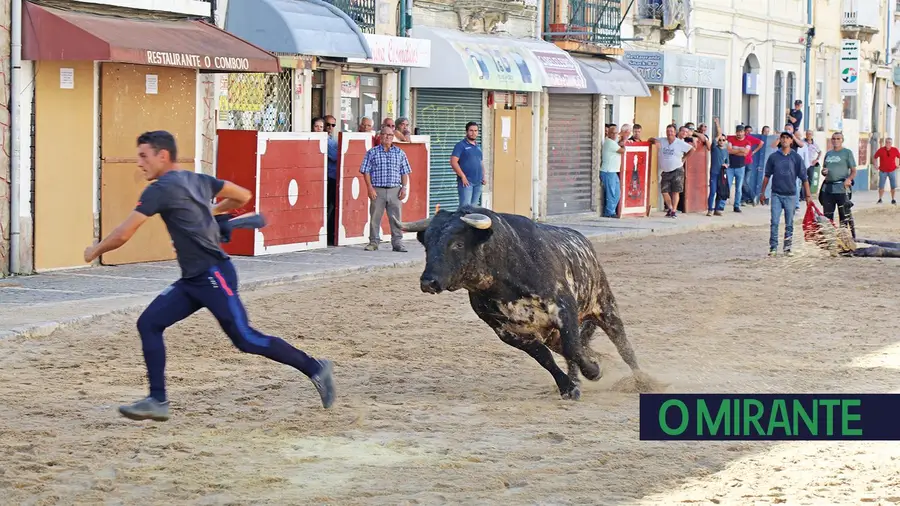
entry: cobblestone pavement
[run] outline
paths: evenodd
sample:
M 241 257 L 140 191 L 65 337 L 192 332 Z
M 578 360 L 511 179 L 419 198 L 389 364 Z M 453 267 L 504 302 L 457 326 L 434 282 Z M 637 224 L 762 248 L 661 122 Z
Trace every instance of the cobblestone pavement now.
M 146 305 L 159 292 L 179 276 L 179 270 L 175 261 L 159 262 L 62 270 L 30 276 L 18 276 L 0 279 L 0 338 L 19 333 L 47 334 L 64 324 Z M 376 252 L 366 252 L 361 245 L 258 257 L 235 257 L 234 261 L 240 277 L 240 289 L 246 290 L 271 284 L 334 276 L 359 276 L 373 270 L 414 265 L 424 261 L 424 249 L 416 241 L 407 241 L 408 253 L 395 253 L 387 246 Z M 765 206 L 748 207 L 741 214 L 733 213 L 728 206 L 723 217 L 707 217 L 704 212 L 681 215 L 674 219 L 665 217 L 663 212 L 653 212 L 650 217 L 614 219 L 591 218 L 575 219 L 571 217 L 550 218 L 550 223 L 572 227 L 597 242 L 650 235 L 664 235 L 741 226 L 761 226 L 769 223 L 769 208 Z M 877 192 L 870 191 L 854 194 L 855 214 L 876 207 Z M 802 205 L 796 216 L 795 234 L 802 233 L 799 227 L 806 205 Z M 766 238 L 760 237 L 760 254 L 765 254 Z

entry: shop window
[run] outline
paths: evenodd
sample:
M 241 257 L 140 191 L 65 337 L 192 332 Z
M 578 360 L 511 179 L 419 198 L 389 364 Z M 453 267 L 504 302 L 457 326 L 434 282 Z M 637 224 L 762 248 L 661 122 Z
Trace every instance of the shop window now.
M 341 107 L 340 118 L 341 130 L 345 132 L 356 132 L 363 117 L 372 119 L 375 131 L 380 126 L 382 119 L 382 112 L 380 108 L 381 88 L 382 84 L 380 76 L 353 74 L 343 74 L 341 78 Z
M 712 108 L 712 112 L 713 118 L 719 118 L 720 123 L 722 121 L 723 93 L 721 89 L 713 89 Z M 719 132 L 715 125 L 715 120 L 712 125 L 713 133 L 713 138 L 716 138 L 722 132 Z
M 700 124 L 705 124 L 709 125 L 710 121 L 708 116 L 709 106 L 708 102 L 709 96 L 709 89 L 703 88 L 699 88 L 697 91 L 697 109 L 696 124 L 698 128 Z
M 774 118 L 773 127 L 776 131 L 780 131 L 786 122 L 784 106 L 784 98 L 783 73 L 780 71 L 776 71 L 774 75 Z
M 266 132 L 292 132 L 292 84 L 294 69 L 283 69 L 277 74 L 246 73 L 234 74 L 225 74 L 222 78 L 219 101 L 220 127 L 225 129 L 254 130 Z

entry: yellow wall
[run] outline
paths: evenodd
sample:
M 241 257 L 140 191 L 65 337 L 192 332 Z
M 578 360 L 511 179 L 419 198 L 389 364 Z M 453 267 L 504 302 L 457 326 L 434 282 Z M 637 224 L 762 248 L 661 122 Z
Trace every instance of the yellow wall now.
M 68 62 L 40 61 L 35 65 L 35 223 L 35 267 L 37 271 L 56 268 L 83 266 L 83 250 L 92 243 L 94 235 L 93 174 L 95 169 L 94 150 L 94 62 Z M 74 89 L 60 89 L 60 67 L 74 69 Z

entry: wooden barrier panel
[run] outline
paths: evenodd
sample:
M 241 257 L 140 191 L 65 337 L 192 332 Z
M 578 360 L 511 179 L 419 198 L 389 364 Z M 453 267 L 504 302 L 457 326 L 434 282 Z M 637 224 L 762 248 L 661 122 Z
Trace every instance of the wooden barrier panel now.
M 217 156 L 217 172 L 222 178 L 244 181 L 242 185 L 254 192 L 253 209 L 239 209 L 235 215 L 254 210 L 264 215 L 268 225 L 262 230 L 234 230 L 232 242 L 225 244 L 226 252 L 253 256 L 301 251 L 326 247 L 327 134 L 323 133 L 274 133 L 250 131 L 246 132 L 219 130 L 219 150 Z M 252 235 L 252 249 L 248 251 L 246 235 Z M 256 142 L 248 142 L 251 135 Z
M 338 136 L 337 177 L 335 220 L 335 245 L 364 244 L 368 242 L 369 200 L 364 175 L 359 172 L 363 160 L 366 153 L 372 146 L 373 136 L 369 133 L 355 133 L 339 132 Z
M 681 200 L 683 204 L 683 212 L 687 213 L 707 211 L 707 203 L 709 183 L 709 151 L 705 146 L 698 143 L 693 153 L 690 154 L 685 161 L 685 181 L 684 190 Z
M 367 244 L 369 240 L 370 207 L 372 203 L 367 194 L 367 188 L 364 175 L 359 172 L 365 153 L 373 147 L 372 142 L 373 137 L 367 133 L 347 133 L 339 132 L 338 167 L 338 177 L 335 245 Z M 430 202 L 428 193 L 430 172 L 430 137 L 426 135 L 412 135 L 409 143 L 395 143 L 407 156 L 411 169 L 408 192 L 401 209 L 401 216 L 404 221 L 415 221 L 427 218 Z M 381 237 L 382 241 L 390 239 L 389 219 L 386 212 L 381 220 Z M 407 240 L 415 240 L 416 233 L 405 233 L 403 237 Z
M 625 144 L 625 151 L 622 155 L 622 161 L 620 175 L 620 198 L 617 212 L 619 217 L 626 216 L 638 216 L 645 217 L 649 215 L 650 209 L 650 198 L 649 194 L 650 188 L 650 165 L 651 151 L 649 142 L 630 142 Z

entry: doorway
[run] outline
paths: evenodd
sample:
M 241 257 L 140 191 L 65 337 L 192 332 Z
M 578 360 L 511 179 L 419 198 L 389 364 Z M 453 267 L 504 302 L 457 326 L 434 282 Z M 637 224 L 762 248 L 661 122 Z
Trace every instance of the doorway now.
M 760 131 L 758 110 L 759 98 L 756 94 L 748 94 L 742 90 L 741 124 L 756 126 L 756 131 Z M 757 80 L 760 69 L 760 65 L 756 56 L 751 53 L 746 58 L 743 65 L 743 73 L 748 74 L 757 74 Z M 732 133 L 730 128 L 723 125 L 727 133 Z
M 528 93 L 495 92 L 495 104 L 493 134 L 493 146 L 492 209 L 497 212 L 512 213 L 532 217 L 532 118 L 533 110 Z

